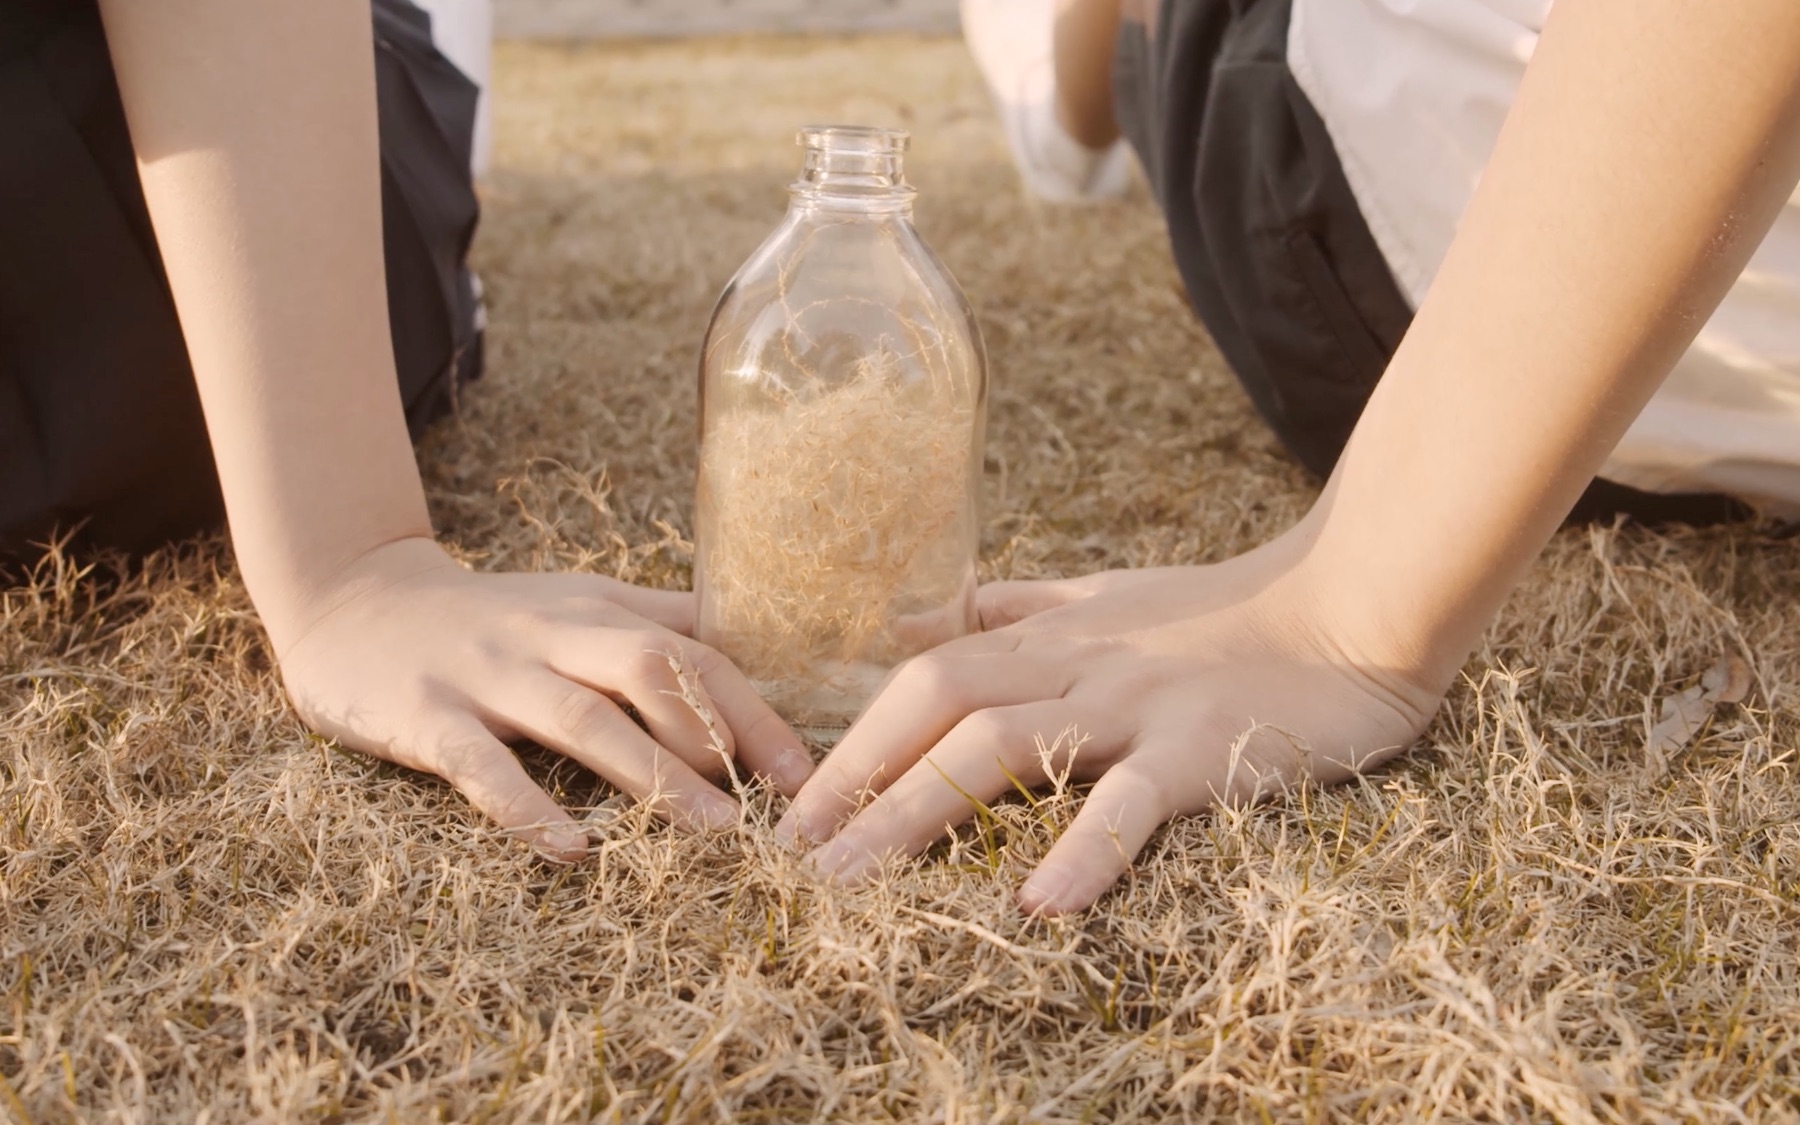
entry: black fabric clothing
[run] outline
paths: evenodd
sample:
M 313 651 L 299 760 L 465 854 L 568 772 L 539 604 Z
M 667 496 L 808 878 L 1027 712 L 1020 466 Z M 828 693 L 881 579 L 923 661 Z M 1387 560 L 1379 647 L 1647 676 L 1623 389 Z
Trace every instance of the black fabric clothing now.
M 1139 156 L 1164 215 L 1175 260 L 1192 305 L 1260 413 L 1287 449 L 1315 475 L 1330 474 L 1364 406 L 1411 321 L 1412 312 L 1363 217 L 1325 126 L 1288 67 L 1286 41 L 1293 0 L 1163 0 L 1144 18 L 1127 18 L 1121 28 L 1114 70 L 1115 102 L 1121 129 Z M 1708 494 L 1656 495 L 1597 478 L 1570 515 L 1576 521 L 1608 520 L 1621 513 L 1649 522 L 1705 523 L 1747 517 L 1751 510 L 1732 498 Z
M 28 558 L 50 535 L 79 526 L 77 541 L 136 552 L 218 525 L 223 510 L 198 396 L 144 198 L 99 16 L 93 0 L 0 0 L 0 560 Z M 464 262 L 479 214 L 468 165 L 478 90 L 432 46 L 428 16 L 404 0 L 375 0 L 373 29 L 380 128 L 383 231 L 390 318 L 402 398 L 415 436 L 452 401 L 456 384 L 479 373 L 482 362 L 476 293 Z

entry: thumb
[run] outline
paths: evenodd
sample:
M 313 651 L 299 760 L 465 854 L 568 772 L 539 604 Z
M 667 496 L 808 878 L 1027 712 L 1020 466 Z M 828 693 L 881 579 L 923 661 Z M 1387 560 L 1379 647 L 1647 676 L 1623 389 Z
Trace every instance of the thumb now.
M 994 582 L 980 587 L 977 594 L 977 604 L 982 631 L 989 631 L 1007 626 L 1025 618 L 1080 600 L 1091 593 L 1083 579 L 1063 579 L 1059 580 L 1007 581 Z

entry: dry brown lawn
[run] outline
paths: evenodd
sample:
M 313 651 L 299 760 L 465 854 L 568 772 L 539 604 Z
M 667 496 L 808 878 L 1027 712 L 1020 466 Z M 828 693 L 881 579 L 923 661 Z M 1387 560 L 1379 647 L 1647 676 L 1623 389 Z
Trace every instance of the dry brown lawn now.
M 1012 890 L 1080 800 L 1077 792 L 997 806 L 983 824 L 872 889 L 819 889 L 766 839 L 777 802 L 757 794 L 740 833 L 690 839 L 611 805 L 592 861 L 560 869 L 492 831 L 445 785 L 368 760 L 309 735 L 289 712 L 227 549 L 194 544 L 126 573 L 54 563 L 4 595 L 0 639 L 0 1113 L 21 1121 L 724 1121 L 1775 1122 L 1800 1120 L 1800 701 L 1800 552 L 1776 528 L 1655 534 L 1635 529 L 1564 532 L 1492 631 L 1423 744 L 1361 783 L 1245 812 L 1187 819 L 1156 837 L 1130 881 L 1079 918 L 1026 921 L 1010 907 Z M 954 41 L 762 41 L 656 46 L 508 47 L 499 54 L 499 150 L 479 257 L 493 297 L 492 374 L 421 450 L 439 526 L 476 567 L 580 566 L 677 587 L 687 580 L 696 346 L 715 292 L 781 213 L 795 125 L 817 119 L 898 122 L 915 129 L 919 222 L 980 310 L 995 370 L 985 571 L 1021 577 L 1225 557 L 1277 532 L 1305 508 L 1313 488 L 1273 445 L 1184 307 L 1150 201 L 1071 212 L 1023 204 L 973 70 Z M 1659 704 L 1732 652 L 1749 665 L 1749 698 L 1719 708 L 1684 747 L 1649 749 Z M 611 793 L 583 771 L 539 753 L 530 761 L 574 805 L 599 806 Z

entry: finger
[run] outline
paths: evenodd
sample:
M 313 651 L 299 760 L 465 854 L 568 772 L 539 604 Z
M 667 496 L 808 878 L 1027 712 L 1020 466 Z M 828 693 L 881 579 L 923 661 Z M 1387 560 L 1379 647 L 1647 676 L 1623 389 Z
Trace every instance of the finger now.
M 917 854 L 987 804 L 1017 784 L 1033 786 L 1046 780 L 1046 768 L 1057 772 L 1068 763 L 1046 760 L 1037 747 L 1057 744 L 1055 733 L 1070 726 L 1071 708 L 1061 701 L 978 711 L 961 721 L 935 748 L 857 815 L 829 842 L 815 852 L 810 861 L 822 877 L 851 882 L 872 872 L 891 857 Z
M 651 589 L 609 578 L 604 580 L 607 584 L 606 599 L 636 615 L 683 636 L 692 636 L 696 621 L 696 600 L 692 592 Z
M 495 718 L 506 726 L 585 765 L 610 783 L 648 805 L 655 812 L 687 827 L 724 828 L 737 822 L 737 804 L 627 718 L 615 703 L 602 694 L 547 671 L 528 678 L 500 697 L 506 701 L 492 710 Z
M 979 631 L 978 621 L 974 619 L 974 601 L 972 597 L 920 613 L 900 615 L 893 620 L 890 631 L 893 642 L 905 653 L 919 653 Z
M 777 826 L 778 838 L 820 842 L 869 795 L 882 791 L 970 714 L 987 708 L 1006 707 L 1059 698 L 1067 688 L 1067 673 L 1040 660 L 1007 653 L 960 656 L 929 653 L 903 664 L 798 794 Z
M 528 842 L 556 860 L 575 862 L 587 854 L 587 838 L 582 826 L 530 778 L 513 753 L 478 722 L 471 718 L 421 742 L 415 752 L 419 763 L 455 786 L 475 807 L 509 833 Z
M 638 710 L 652 736 L 704 777 L 717 778 L 729 772 L 732 759 L 740 760 L 752 773 L 772 779 L 783 794 L 793 796 L 810 776 L 814 766 L 798 735 L 772 710 L 739 669 L 710 647 L 646 629 L 607 629 L 604 642 L 596 641 L 596 631 L 583 629 L 567 635 L 550 662 L 555 671 L 616 697 L 626 699 Z
M 1033 615 L 1060 607 L 1088 596 L 1083 579 L 1000 581 L 981 586 L 976 594 L 981 630 L 989 631 L 1008 626 Z
M 548 665 L 559 674 L 618 700 L 627 701 L 637 710 L 651 736 L 703 777 L 716 778 L 727 775 L 735 748 L 730 727 L 723 722 L 699 675 L 684 651 L 687 643 L 669 633 L 648 628 L 574 629 L 561 634 Z
M 798 793 L 813 774 L 815 766 L 801 739 L 761 696 L 744 674 L 720 653 L 703 645 L 691 644 L 685 649 L 690 665 L 697 670 L 700 681 L 711 700 L 722 728 L 733 738 L 738 759 L 752 772 L 773 781 L 781 793 L 791 797 Z
M 1061 914 L 1086 909 L 1127 870 L 1155 830 L 1174 813 L 1163 783 L 1143 764 L 1148 757 L 1139 749 L 1107 771 L 1091 790 L 1070 827 L 1022 886 L 1017 897 L 1020 907 L 1028 913 Z

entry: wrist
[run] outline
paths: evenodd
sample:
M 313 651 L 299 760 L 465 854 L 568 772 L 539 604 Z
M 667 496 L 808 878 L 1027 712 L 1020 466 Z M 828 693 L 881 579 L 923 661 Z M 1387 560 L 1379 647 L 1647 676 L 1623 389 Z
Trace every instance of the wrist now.
M 1448 689 L 1497 611 L 1498 604 L 1488 605 L 1485 590 L 1448 591 L 1428 568 L 1406 565 L 1396 555 L 1398 544 L 1381 550 L 1356 545 L 1356 539 L 1328 526 L 1333 519 L 1347 519 L 1346 513 L 1333 514 L 1328 491 L 1292 531 L 1294 563 L 1288 575 L 1340 651 L 1331 655 L 1407 687 L 1439 696 Z
M 319 623 L 347 605 L 372 596 L 420 574 L 443 568 L 455 568 L 459 566 L 429 534 L 406 534 L 375 543 L 320 573 L 250 587 L 251 598 L 274 646 L 278 661 L 299 644 Z

